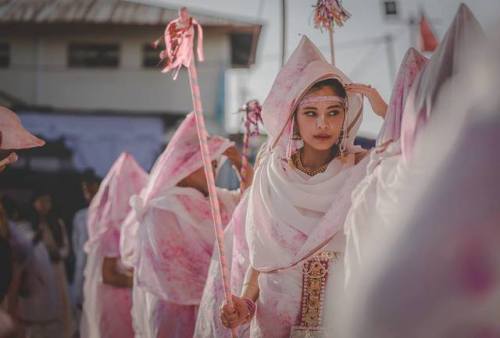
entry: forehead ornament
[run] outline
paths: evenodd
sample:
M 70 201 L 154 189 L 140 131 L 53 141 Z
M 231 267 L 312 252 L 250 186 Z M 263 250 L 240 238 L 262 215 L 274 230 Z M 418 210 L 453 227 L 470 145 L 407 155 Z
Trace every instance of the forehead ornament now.
M 344 105 L 346 104 L 346 100 L 339 96 L 335 96 L 332 95 L 328 96 L 307 96 L 303 98 L 299 104 L 299 108 L 304 106 L 308 104 L 321 103 L 326 102 L 337 103 L 341 103 Z

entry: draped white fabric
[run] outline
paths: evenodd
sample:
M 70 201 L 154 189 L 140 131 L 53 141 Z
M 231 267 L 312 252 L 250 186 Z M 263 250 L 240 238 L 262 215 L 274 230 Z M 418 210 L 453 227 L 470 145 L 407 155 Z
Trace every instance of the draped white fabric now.
M 338 317 L 340 323 L 347 326 L 341 337 L 357 338 L 368 337 L 376 338 L 417 337 L 441 338 L 496 337 L 500 336 L 500 255 L 498 250 L 500 193 L 498 187 L 500 162 L 494 151 L 499 147 L 500 117 L 500 106 L 497 92 L 500 66 L 496 53 L 496 67 L 483 68 L 483 76 L 474 78 L 467 76 L 451 95 L 442 96 L 436 108 L 441 115 L 422 134 L 416 145 L 410 173 L 412 184 L 406 184 L 398 197 L 402 207 L 389 218 L 389 227 L 372 237 L 374 245 L 366 248 L 368 258 L 350 293 L 351 301 L 346 304 L 346 317 Z M 484 99 L 486 95 L 469 92 L 468 96 L 456 99 L 462 88 L 479 78 L 486 83 L 481 88 L 491 92 L 489 103 Z M 486 75 L 495 70 L 495 75 Z
M 253 212 L 247 214 L 247 235 L 252 266 L 260 271 L 270 271 L 289 267 L 306 258 L 324 245 L 339 231 L 343 237 L 343 223 L 350 204 L 350 195 L 354 184 L 364 176 L 364 166 L 360 165 L 354 166 L 354 154 L 350 154 L 344 164 L 340 159 L 334 159 L 329 165 L 326 171 L 313 177 L 305 177 L 277 157 L 276 153 L 272 153 L 262 159 L 262 163 L 256 173 L 250 196 L 249 207 Z M 342 239 L 338 244 L 336 251 L 343 252 L 344 243 Z
M 193 334 L 196 318 L 196 309 L 200 302 L 207 275 L 215 237 L 213 231 L 211 212 L 208 198 L 194 188 L 176 186 L 180 181 L 203 166 L 194 113 L 190 113 L 177 129 L 165 151 L 159 157 L 150 173 L 148 184 L 141 194 L 130 199 L 134 212 L 127 221 L 122 231 L 121 251 L 126 263 L 134 266 L 133 314 L 134 328 L 138 337 L 187 337 Z M 223 224 L 227 224 L 239 197 L 239 192 L 234 193 L 218 189 L 218 194 Z M 211 136 L 208 141 L 209 152 L 213 160 L 218 159 L 233 143 L 221 137 Z M 134 243 L 127 239 L 136 239 Z
M 395 194 L 394 210 L 386 219 L 387 227 L 380 227 L 370 235 L 370 241 L 365 241 L 363 266 L 352 280 L 343 315 L 336 317 L 337 324 L 344 327 L 340 336 L 350 338 L 437 337 L 500 337 L 500 255 L 498 249 L 500 234 L 498 225 L 500 198 L 498 187 L 500 164 L 497 154 L 500 125 L 500 102 L 497 89 L 500 84 L 500 30 L 495 40 L 477 45 L 478 41 L 470 42 L 464 47 L 475 55 L 459 67 L 460 71 L 438 90 L 436 103 L 430 112 L 431 118 L 417 139 L 406 169 L 407 173 Z M 377 228 L 379 219 L 367 217 L 367 228 Z M 462 6 L 458 15 L 471 12 Z M 463 59 L 464 55 L 450 55 L 454 59 Z M 467 31 L 459 26 L 457 32 Z M 449 65 L 443 61 L 443 68 Z
M 377 140 L 378 148 L 370 153 L 370 162 L 367 168 L 366 176 L 354 190 L 352 196 L 352 206 L 346 218 L 344 226 L 347 240 L 345 257 L 346 273 L 346 281 L 348 282 L 355 270 L 360 268 L 366 244 L 370 242 L 372 234 L 379 229 L 387 226 L 387 217 L 398 209 L 393 207 L 398 199 L 398 190 L 401 186 L 404 179 L 406 163 L 401 155 L 401 145 L 400 141 L 401 129 L 401 121 L 403 117 L 405 102 L 415 80 L 425 67 L 428 60 L 411 47 L 407 52 L 401 64 L 394 86 L 385 120 L 380 134 Z M 366 224 L 372 224 L 374 228 L 369 228 Z M 366 221 L 376 219 L 377 221 Z

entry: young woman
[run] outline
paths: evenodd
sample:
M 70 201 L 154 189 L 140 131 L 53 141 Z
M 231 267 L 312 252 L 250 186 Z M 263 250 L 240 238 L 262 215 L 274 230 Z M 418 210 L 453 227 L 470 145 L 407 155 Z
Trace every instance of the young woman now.
M 157 161 L 152 171 L 147 185 L 143 192 L 132 200 L 135 211 L 135 217 L 139 225 L 135 231 L 137 239 L 135 258 L 129 260 L 134 264 L 133 319 L 137 337 L 192 337 L 197 313 L 206 279 L 214 242 L 214 237 L 211 212 L 208 197 L 208 187 L 204 172 L 196 126 L 195 116 L 192 112 L 185 119 L 177 130 L 166 149 Z M 217 165 L 216 159 L 225 154 L 239 170 L 241 166 L 241 156 L 230 141 L 219 137 L 210 137 L 208 143 L 213 165 Z M 233 192 L 222 189 L 217 189 L 223 223 L 227 223 L 239 199 L 239 191 Z
M 267 151 L 263 154 L 250 190 L 246 222 L 246 231 L 250 263 L 240 297 L 233 296 L 233 305 L 225 304 L 221 311 L 221 322 L 228 327 L 235 327 L 250 322 L 250 336 L 255 337 L 295 337 L 314 335 L 334 336 L 334 330 L 322 317 L 334 315 L 340 305 L 335 302 L 343 288 L 343 266 L 341 257 L 344 250 L 343 222 L 350 205 L 350 192 L 364 175 L 366 163 L 363 159 L 365 152 L 353 144 L 362 116 L 362 94 L 368 97 L 374 111 L 384 117 L 387 106 L 376 90 L 368 86 L 351 83 L 341 71 L 327 63 L 317 48 L 305 36 L 277 77 L 263 107 L 264 123 L 269 134 Z
M 74 329 L 72 319 L 68 285 L 66 275 L 65 262 L 69 254 L 69 243 L 65 223 L 54 213 L 52 199 L 50 194 L 43 191 L 36 193 L 33 199 L 33 205 L 35 212 L 32 226 L 35 232 L 34 243 L 40 242 L 44 245 L 49 255 L 54 275 L 55 284 L 48 287 L 54 287 L 58 295 L 58 307 L 60 315 L 60 320 L 62 324 L 62 337 L 71 337 Z
M 111 168 L 100 187 L 89 208 L 88 221 L 89 239 L 84 246 L 88 256 L 85 272 L 83 318 L 81 324 L 81 337 L 96 338 L 104 337 L 111 338 L 118 337 L 122 338 L 134 337 L 131 314 L 132 302 L 132 271 L 123 268 L 120 262 L 119 244 L 120 240 L 120 228 L 130 209 L 129 200 L 132 195 L 138 194 L 145 185 L 147 180 L 147 174 L 138 164 L 130 154 L 122 153 Z
M 88 231 L 87 227 L 88 213 L 88 207 L 98 190 L 101 179 L 94 174 L 93 170 L 89 169 L 82 174 L 81 181 L 81 185 L 83 196 L 87 204 L 88 205 L 76 212 L 73 218 L 72 239 L 72 245 L 75 258 L 75 267 L 72 288 L 72 297 L 75 313 L 76 327 L 79 328 L 80 326 L 83 304 L 83 297 L 84 271 L 87 259 L 87 254 L 85 253 L 84 246 L 88 239 Z

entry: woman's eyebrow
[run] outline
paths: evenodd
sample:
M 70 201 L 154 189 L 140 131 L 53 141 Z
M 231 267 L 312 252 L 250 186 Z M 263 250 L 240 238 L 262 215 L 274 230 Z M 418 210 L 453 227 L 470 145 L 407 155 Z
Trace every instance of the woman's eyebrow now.
M 339 104 L 335 104 L 330 106 L 326 109 L 338 108 L 340 108 L 343 106 Z
M 308 107 L 304 107 L 301 109 L 306 110 L 317 110 L 317 108 L 313 106 L 306 106 Z

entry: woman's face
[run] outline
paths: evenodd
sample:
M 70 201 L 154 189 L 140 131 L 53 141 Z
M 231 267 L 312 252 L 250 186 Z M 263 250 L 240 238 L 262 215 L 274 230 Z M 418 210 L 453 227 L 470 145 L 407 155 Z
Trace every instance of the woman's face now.
M 205 191 L 207 191 L 208 190 L 208 186 L 204 170 L 204 168 L 202 167 L 192 173 L 185 179 L 186 185 L 197 189 L 201 189 Z M 214 175 L 217 169 L 217 161 L 213 160 L 215 161 L 212 161 L 212 166 L 214 173 Z
M 316 150 L 324 151 L 332 148 L 338 141 L 345 114 L 345 108 L 344 103 L 339 100 L 324 98 L 330 96 L 337 96 L 337 94 L 330 86 L 325 86 L 306 94 L 305 99 L 299 105 L 296 112 L 296 120 L 300 136 L 306 145 Z
M 182 8 L 179 12 L 179 16 L 180 16 L 182 22 L 186 22 L 189 18 L 189 14 L 187 9 L 186 8 Z
M 44 215 L 44 216 L 48 215 L 52 208 L 52 200 L 50 196 L 51 195 L 43 195 L 39 197 L 34 201 L 34 207 L 35 209 L 39 215 Z
M 82 182 L 82 190 L 84 197 L 88 204 L 89 204 L 98 191 L 99 187 L 99 184 L 95 182 Z

